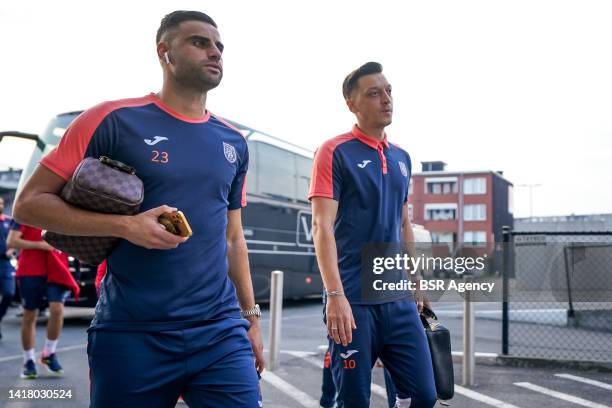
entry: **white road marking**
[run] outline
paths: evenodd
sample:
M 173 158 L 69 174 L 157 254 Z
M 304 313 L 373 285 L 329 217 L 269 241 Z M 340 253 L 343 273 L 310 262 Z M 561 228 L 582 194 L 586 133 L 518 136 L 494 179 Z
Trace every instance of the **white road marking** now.
M 582 377 L 564 373 L 560 373 L 562 374 L 555 374 L 555 376 L 562 378 L 584 383 L 612 391 L 612 385 L 603 382 Z
M 281 350 L 281 352 L 292 355 L 296 357 L 301 358 L 320 369 L 323 369 L 323 363 L 322 359 L 315 358 L 314 353 L 309 352 L 295 351 L 285 351 Z M 386 399 L 387 397 L 386 389 L 378 384 L 371 383 L 371 393 L 377 395 Z
M 497 408 L 518 408 L 517 406 L 507 403 L 463 387 L 459 385 L 455 384 L 455 392 L 466 397 L 483 403 Z
M 545 388 L 528 382 L 518 382 L 513 384 L 515 385 L 556 398 L 579 405 L 590 408 L 610 408 L 609 406 L 597 403 L 574 396 L 569 394 L 563 393 Z
M 485 352 L 476 352 L 474 353 L 475 357 L 490 358 L 495 358 L 499 356 L 497 353 Z M 450 353 L 454 356 L 458 356 L 463 357 L 463 351 L 453 351 Z
M 61 352 L 75 350 L 80 349 L 84 349 L 88 346 L 86 344 L 82 344 L 80 345 L 76 345 L 59 348 L 56 349 L 56 352 Z M 19 354 L 19 355 L 8 356 L 6 357 L 0 358 L 0 363 L 2 362 L 15 360 L 19 360 L 23 358 L 23 354 Z
M 387 399 L 387 395 L 386 388 L 374 383 L 371 383 L 371 393 L 375 394 L 385 399 Z
M 319 359 L 315 358 L 316 354 L 312 352 L 298 351 L 285 350 L 281 350 L 281 352 L 300 358 L 301 358 L 314 365 L 322 369 L 323 367 L 323 363 L 322 359 Z
M 302 406 L 308 408 L 315 408 L 319 407 L 319 402 L 310 397 L 309 395 L 298 389 L 278 376 L 273 373 L 266 370 L 262 374 L 262 379 L 282 392 L 290 397 L 297 402 Z

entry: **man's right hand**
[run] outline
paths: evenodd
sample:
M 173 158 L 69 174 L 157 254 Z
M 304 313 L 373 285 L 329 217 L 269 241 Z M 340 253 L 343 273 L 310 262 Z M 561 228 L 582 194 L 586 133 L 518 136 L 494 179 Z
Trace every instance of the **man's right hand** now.
M 177 211 L 177 209 L 164 205 L 133 216 L 125 216 L 126 227 L 122 237 L 134 244 L 149 249 L 172 249 L 176 248 L 181 244 L 187 241 L 188 238 L 178 236 L 166 231 L 165 227 L 158 222 L 158 217 L 164 213 Z
M 357 329 L 353 316 L 351 307 L 348 301 L 344 295 L 327 297 L 326 312 L 326 316 L 328 335 L 338 344 L 342 343 L 343 347 L 352 342 L 352 330 Z

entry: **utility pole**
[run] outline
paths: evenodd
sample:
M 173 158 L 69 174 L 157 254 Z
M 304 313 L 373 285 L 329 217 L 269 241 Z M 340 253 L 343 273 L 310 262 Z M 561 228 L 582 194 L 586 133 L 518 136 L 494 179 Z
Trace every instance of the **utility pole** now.
M 525 187 L 529 188 L 529 193 L 530 213 L 530 218 L 533 218 L 533 190 L 535 187 L 539 187 L 543 185 L 541 184 L 520 184 L 516 186 L 519 187 Z

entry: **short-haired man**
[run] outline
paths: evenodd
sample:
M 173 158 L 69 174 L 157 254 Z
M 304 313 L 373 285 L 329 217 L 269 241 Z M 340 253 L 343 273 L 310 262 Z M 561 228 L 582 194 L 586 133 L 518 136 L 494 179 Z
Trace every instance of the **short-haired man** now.
M 181 393 L 190 407 L 260 407 L 257 370 L 264 369 L 263 347 L 259 325 L 259 307 L 255 305 L 246 246 L 241 221 L 241 207 L 246 205 L 245 180 L 248 164 L 247 143 L 240 132 L 206 110 L 207 93 L 219 85 L 223 72 L 222 57 L 223 45 L 215 22 L 206 14 L 194 11 L 175 11 L 164 17 L 156 35 L 157 55 L 163 70 L 163 84 L 161 92 L 143 97 L 103 103 L 83 113 L 67 130 L 58 148 L 43 159 L 16 202 L 15 218 L 64 234 L 120 237 L 120 242 L 107 258 L 107 272 L 102 282 L 100 296 L 89 332 L 88 352 L 91 375 L 91 407 L 173 407 Z M 77 209 L 63 202 L 58 195 L 82 158 L 103 155 L 132 166 L 144 183 L 145 193 L 140 215 L 132 216 L 101 214 Z M 188 239 L 169 234 L 158 221 L 159 215 L 178 208 L 184 212 L 193 230 L 193 236 Z
M 388 142 L 384 128 L 391 124 L 393 108 L 390 84 L 382 73 L 382 65 L 370 61 L 346 76 L 342 89 L 347 106 L 356 117 L 357 123 L 351 131 L 326 141 L 318 150 L 315 156 L 309 197 L 312 201 L 313 217 L 313 234 L 318 262 L 327 295 L 325 317 L 331 345 L 331 367 L 338 393 L 338 407 L 360 408 L 369 406 L 371 371 L 376 359 L 380 358 L 397 387 L 397 407 L 434 407 L 436 396 L 430 352 L 414 299 L 408 291 L 379 293 L 371 298 L 364 295 L 366 288 L 362 288 L 362 253 L 367 243 L 385 243 L 394 244 L 414 242 L 412 230 L 408 216 L 407 201 L 411 167 L 410 157 L 404 150 Z

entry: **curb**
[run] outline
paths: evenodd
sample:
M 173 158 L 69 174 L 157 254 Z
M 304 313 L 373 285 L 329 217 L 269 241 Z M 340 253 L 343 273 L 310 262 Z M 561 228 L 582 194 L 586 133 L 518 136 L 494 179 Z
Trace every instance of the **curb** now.
M 496 353 L 479 352 L 475 352 L 475 363 L 483 365 L 499 365 L 498 359 L 499 355 Z M 452 357 L 453 363 L 463 363 L 463 351 L 452 351 Z
M 571 360 L 538 358 L 525 357 L 505 356 L 502 355 L 497 357 L 498 364 L 505 366 L 529 368 L 529 367 L 548 368 L 559 368 L 581 370 L 593 370 L 601 372 L 612 372 L 612 362 Z

